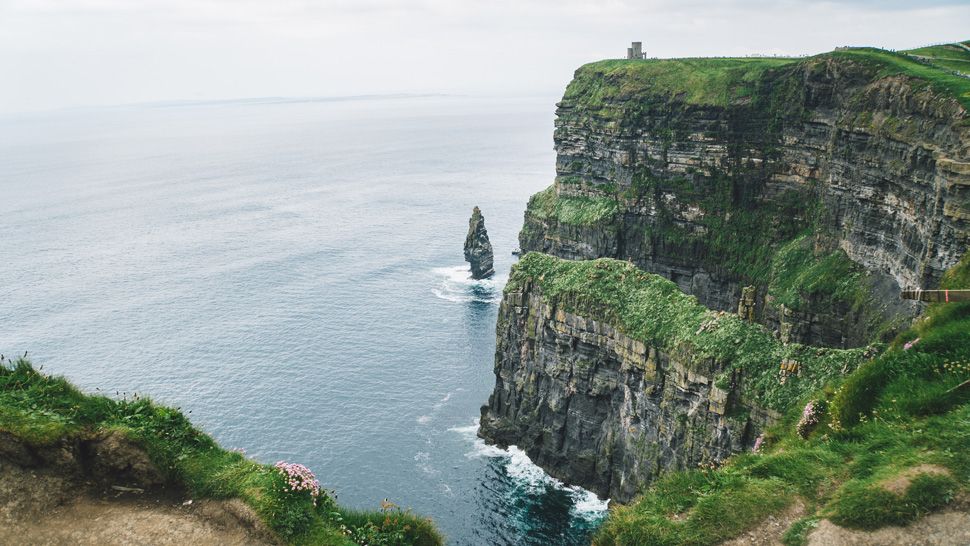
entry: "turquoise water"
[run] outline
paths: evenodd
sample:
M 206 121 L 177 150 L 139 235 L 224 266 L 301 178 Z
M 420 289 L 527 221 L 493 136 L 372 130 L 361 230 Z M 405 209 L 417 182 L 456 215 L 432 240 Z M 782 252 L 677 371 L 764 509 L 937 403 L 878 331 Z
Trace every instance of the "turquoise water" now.
M 528 196 L 550 184 L 555 171 L 551 135 L 555 99 L 489 100 L 444 96 L 340 101 L 265 101 L 145 106 L 31 115 L 0 120 L 0 297 L 5 315 L 0 330 L 0 353 L 23 354 L 86 389 L 115 395 L 138 392 L 190 412 L 192 420 L 228 448 L 238 447 L 262 462 L 285 460 L 307 464 L 343 504 L 374 509 L 384 497 L 433 518 L 454 545 L 582 544 L 604 514 L 605 503 L 588 492 L 552 481 L 517 450 L 503 451 L 475 439 L 476 419 L 492 388 L 495 316 Z M 481 206 L 496 255 L 496 279 L 471 282 L 461 256 L 467 221 L 474 205 Z

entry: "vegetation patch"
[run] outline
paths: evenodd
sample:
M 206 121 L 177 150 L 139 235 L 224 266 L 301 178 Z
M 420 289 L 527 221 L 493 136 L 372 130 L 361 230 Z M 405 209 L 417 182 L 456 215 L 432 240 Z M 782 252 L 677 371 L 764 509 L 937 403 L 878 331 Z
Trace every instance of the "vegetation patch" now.
M 700 105 L 723 106 L 735 100 L 750 96 L 755 90 L 763 73 L 767 70 L 793 63 L 797 59 L 781 58 L 686 58 L 679 59 L 623 60 L 607 60 L 586 64 L 577 70 L 564 95 L 564 100 L 575 100 L 587 108 L 597 109 L 605 107 L 611 102 L 620 102 L 649 95 L 671 98 L 675 97 L 688 104 Z
M 651 486 L 632 505 L 616 507 L 593 541 L 597 545 L 674 544 L 709 545 L 737 535 L 781 509 L 798 495 L 810 512 L 790 527 L 782 539 L 787 546 L 803 545 L 821 518 L 849 528 L 870 530 L 889 525 L 905 525 L 948 504 L 968 491 L 970 473 L 970 395 L 964 386 L 970 375 L 970 304 L 934 304 L 914 327 L 901 334 L 884 352 L 842 380 L 837 376 L 797 404 L 790 404 L 784 418 L 766 432 L 755 451 L 733 456 L 719 468 L 670 474 Z M 733 490 L 756 491 L 764 483 L 776 484 L 780 500 L 762 499 L 763 507 L 752 514 L 738 508 L 743 517 L 727 523 L 722 534 L 717 526 L 691 518 L 697 497 L 712 505 L 731 505 Z M 970 253 L 943 278 L 946 288 L 970 288 Z M 808 404 L 827 404 L 830 410 L 814 415 L 818 423 L 807 433 L 801 424 Z M 710 487 L 711 483 L 729 483 L 731 487 Z
M 966 108 L 970 108 L 970 79 L 954 74 L 948 66 L 952 61 L 943 60 L 943 65 L 938 61 L 928 60 L 924 62 L 910 55 L 873 48 L 851 48 L 824 54 L 837 58 L 850 59 L 878 69 L 877 76 L 884 77 L 899 75 L 905 75 L 922 81 L 936 92 L 940 94 L 954 97 Z
M 822 256 L 816 256 L 813 250 L 812 237 L 808 235 L 802 235 L 779 249 L 773 256 L 768 292 L 776 302 L 794 310 L 802 310 L 807 299 L 824 298 L 829 302 L 829 306 L 838 301 L 852 302 L 856 306 L 861 304 L 869 293 L 865 269 L 853 261 L 840 249 L 833 251 Z
M 754 479 L 733 469 L 712 470 L 707 469 L 676 473 L 660 479 L 652 488 L 633 504 L 612 509 L 608 520 L 594 539 L 596 546 L 648 545 L 715 544 L 734 536 L 764 518 L 763 514 L 784 510 L 792 501 L 791 490 L 783 481 L 774 478 Z
M 618 209 L 617 200 L 607 197 L 593 197 L 561 196 L 557 194 L 555 186 L 550 187 L 532 196 L 528 204 L 528 210 L 534 217 L 544 220 L 554 220 L 563 224 L 586 226 L 612 221 L 616 216 Z
M 515 290 L 528 283 L 538 287 L 546 298 L 568 311 L 587 317 L 607 321 L 630 336 L 678 357 L 688 365 L 705 366 L 712 360 L 730 370 L 736 370 L 742 379 L 742 391 L 746 398 L 769 408 L 783 410 L 833 379 L 852 370 L 863 358 L 864 349 L 845 350 L 809 347 L 797 344 L 782 344 L 760 325 L 744 322 L 735 315 L 711 311 L 699 304 L 695 298 L 680 291 L 676 284 L 660 276 L 647 273 L 627 262 L 606 258 L 588 261 L 571 261 L 537 253 L 528 253 L 513 269 L 506 290 Z M 783 385 L 777 375 L 782 360 L 794 360 L 800 363 L 800 374 L 789 377 Z
M 195 428 L 181 412 L 140 397 L 120 400 L 83 394 L 64 378 L 48 376 L 35 369 L 27 360 L 22 360 L 0 362 L 0 431 L 12 434 L 30 446 L 41 447 L 109 432 L 121 433 L 145 450 L 155 465 L 171 482 L 183 486 L 193 497 L 220 499 L 239 498 L 251 506 L 281 539 L 291 544 L 340 545 L 366 544 L 393 546 L 415 545 L 434 546 L 442 544 L 444 540 L 429 521 L 387 504 L 374 513 L 347 510 L 337 505 L 332 494 L 322 489 L 311 471 L 302 465 L 282 462 L 273 467 L 246 458 L 241 452 L 224 450 L 209 436 Z

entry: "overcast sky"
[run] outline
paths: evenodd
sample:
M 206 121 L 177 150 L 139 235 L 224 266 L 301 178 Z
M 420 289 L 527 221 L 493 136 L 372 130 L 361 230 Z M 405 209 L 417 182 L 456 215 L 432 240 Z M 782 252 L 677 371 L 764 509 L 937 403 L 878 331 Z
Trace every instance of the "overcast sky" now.
M 0 0 L 0 112 L 180 99 L 213 99 L 276 96 L 292 97 L 424 92 L 487 95 L 559 95 L 576 67 L 587 61 L 622 56 L 630 40 L 642 40 L 649 55 L 658 57 L 763 54 L 808 54 L 826 51 L 840 45 L 869 45 L 901 49 L 925 44 L 970 39 L 970 0 L 840 0 L 828 2 L 749 0 L 93 0 Z

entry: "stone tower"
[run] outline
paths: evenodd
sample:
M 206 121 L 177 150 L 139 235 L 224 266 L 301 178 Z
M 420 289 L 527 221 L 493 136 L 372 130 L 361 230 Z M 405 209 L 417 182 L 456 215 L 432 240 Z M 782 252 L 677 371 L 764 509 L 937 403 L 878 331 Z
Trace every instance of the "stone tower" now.
M 642 50 L 642 42 L 637 41 L 632 43 L 631 47 L 627 49 L 627 59 L 645 59 L 645 54 Z

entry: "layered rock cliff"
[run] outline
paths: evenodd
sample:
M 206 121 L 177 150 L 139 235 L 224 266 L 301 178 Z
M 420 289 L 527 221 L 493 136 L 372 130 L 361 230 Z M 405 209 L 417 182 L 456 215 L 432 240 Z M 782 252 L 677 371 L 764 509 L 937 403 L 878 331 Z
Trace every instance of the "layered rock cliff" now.
M 756 318 L 788 340 L 838 347 L 861 346 L 880 333 L 892 332 L 920 309 L 898 299 L 900 287 L 934 288 L 943 272 L 957 261 L 970 241 L 970 125 L 967 120 L 967 98 L 956 96 L 943 83 L 915 78 L 901 56 L 875 50 L 849 50 L 796 61 L 770 59 L 635 61 L 605 61 L 580 67 L 558 106 L 555 134 L 558 172 L 554 186 L 531 198 L 519 242 L 523 251 L 540 251 L 571 259 L 615 257 L 669 278 L 712 309 L 735 310 L 744 285 L 756 286 Z
M 480 435 L 495 443 L 522 447 L 548 473 L 625 503 L 662 472 L 718 462 L 751 444 L 778 411 L 835 376 L 853 370 L 864 354 L 863 350 L 819 349 L 776 341 L 761 325 L 750 324 L 731 314 L 707 310 L 669 281 L 618 260 L 570 261 L 531 252 L 516 266 L 501 303 L 497 328 L 496 387 L 482 413 Z
M 490 442 L 521 447 L 550 474 L 625 502 L 661 473 L 719 461 L 752 444 L 767 424 L 830 381 L 852 372 L 859 360 L 875 351 L 868 344 L 891 337 L 921 311 L 920 304 L 900 300 L 900 287 L 934 288 L 970 244 L 970 83 L 952 74 L 926 71 L 913 59 L 883 51 L 865 49 L 841 51 L 806 59 L 715 59 L 604 61 L 580 67 L 558 106 L 556 126 L 557 174 L 554 185 L 530 198 L 520 239 L 521 250 L 531 252 L 514 268 L 499 311 L 495 365 L 496 387 L 482 413 L 480 434 Z

